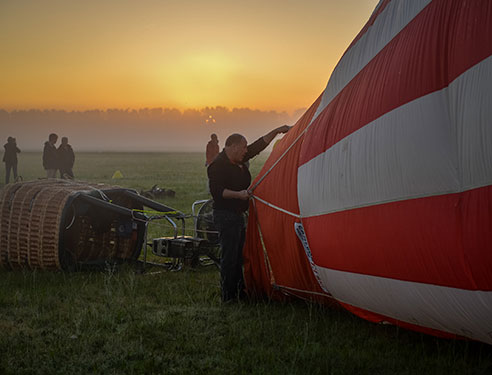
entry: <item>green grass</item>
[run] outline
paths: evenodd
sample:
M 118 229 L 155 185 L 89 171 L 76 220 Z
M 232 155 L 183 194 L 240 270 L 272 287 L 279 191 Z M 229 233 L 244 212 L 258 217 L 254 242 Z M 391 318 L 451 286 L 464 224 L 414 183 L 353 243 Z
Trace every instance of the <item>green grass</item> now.
M 283 303 L 263 301 L 222 305 L 220 299 L 218 271 L 213 267 L 177 272 L 164 272 L 157 268 L 150 268 L 146 274 L 138 274 L 130 265 L 118 269 L 108 268 L 104 272 L 53 273 L 34 271 L 0 271 L 0 374 L 309 374 L 490 374 L 492 370 L 492 351 L 489 345 L 467 341 L 444 340 L 390 326 L 373 324 L 360 319 L 341 309 L 330 308 L 295 300 Z M 112 183 L 111 174 L 118 168 L 125 177 L 115 182 L 119 185 L 146 190 L 155 184 L 176 190 L 176 199 L 167 198 L 164 203 L 188 213 L 194 200 L 207 198 L 206 177 L 202 154 L 116 154 L 78 154 L 75 175 L 82 180 Z M 25 180 L 43 177 L 39 154 L 22 154 L 19 169 Z M 258 171 L 265 157 L 252 163 L 252 170 Z M 158 225 L 152 231 L 157 236 L 161 229 Z

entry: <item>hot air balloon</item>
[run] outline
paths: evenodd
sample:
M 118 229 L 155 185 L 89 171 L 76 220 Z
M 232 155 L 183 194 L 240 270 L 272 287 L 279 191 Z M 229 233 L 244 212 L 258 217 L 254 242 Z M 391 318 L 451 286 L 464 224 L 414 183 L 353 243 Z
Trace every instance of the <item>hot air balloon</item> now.
M 366 24 L 345 52 L 334 70 L 324 91 L 274 149 L 252 186 L 254 197 L 251 203 L 245 252 L 245 278 L 249 292 L 281 299 L 286 295 L 335 303 L 372 322 L 386 322 L 435 335 L 468 338 L 492 344 L 492 2 L 487 0 L 381 0 Z

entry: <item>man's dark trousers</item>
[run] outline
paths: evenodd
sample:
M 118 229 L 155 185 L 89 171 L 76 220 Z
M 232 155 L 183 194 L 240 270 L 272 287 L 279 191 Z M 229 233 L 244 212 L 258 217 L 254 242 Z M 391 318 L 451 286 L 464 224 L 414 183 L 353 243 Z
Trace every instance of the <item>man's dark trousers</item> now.
M 243 272 L 242 268 L 243 264 L 242 252 L 245 239 L 245 234 L 244 215 L 241 213 L 236 213 L 226 210 L 213 210 L 214 219 L 214 223 L 219 233 L 219 240 L 222 252 L 221 259 L 221 277 L 222 301 L 226 301 L 236 299 L 240 294 L 244 287 Z
M 13 172 L 14 181 L 16 180 L 18 176 L 17 173 L 17 164 L 12 164 L 6 163 L 6 174 L 5 183 L 8 184 L 10 180 L 10 175 L 11 169 Z

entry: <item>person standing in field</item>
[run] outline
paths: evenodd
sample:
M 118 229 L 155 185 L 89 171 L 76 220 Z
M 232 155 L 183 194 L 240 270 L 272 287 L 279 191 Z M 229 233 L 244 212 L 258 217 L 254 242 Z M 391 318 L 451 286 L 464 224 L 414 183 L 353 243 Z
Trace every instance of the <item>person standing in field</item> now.
M 244 294 L 243 264 L 242 251 L 245 239 L 245 226 L 244 215 L 249 205 L 248 201 L 251 195 L 248 189 L 251 182 L 251 175 L 248 168 L 248 160 L 255 156 L 267 147 L 277 134 L 285 133 L 291 128 L 285 125 L 273 130 L 253 143 L 248 145 L 245 137 L 239 134 L 232 134 L 227 139 L 223 151 L 212 161 L 207 170 L 209 181 L 209 188 L 213 198 L 213 217 L 215 226 L 219 233 L 219 241 L 222 253 L 221 260 L 221 278 L 222 300 L 224 302 L 241 298 Z
M 205 166 L 208 167 L 217 156 L 219 153 L 219 142 L 216 134 L 214 133 L 213 133 L 210 140 L 207 144 L 206 149 L 206 161 Z
M 72 146 L 68 142 L 68 137 L 62 137 L 60 146 L 58 148 L 58 154 L 60 177 L 63 179 L 74 179 L 73 168 L 75 157 L 74 152 Z
M 17 169 L 17 165 L 18 163 L 17 154 L 21 152 L 21 151 L 17 146 L 15 138 L 8 136 L 7 142 L 4 146 L 5 151 L 3 158 L 3 162 L 5 162 L 6 171 L 5 184 L 8 184 L 10 179 L 10 175 L 11 169 L 13 173 L 14 181 L 18 178 Z
M 46 141 L 44 145 L 43 156 L 43 166 L 47 174 L 47 178 L 56 178 L 56 172 L 58 168 L 58 154 L 57 149 L 55 145 L 58 139 L 58 135 L 54 133 L 50 133 L 48 141 Z

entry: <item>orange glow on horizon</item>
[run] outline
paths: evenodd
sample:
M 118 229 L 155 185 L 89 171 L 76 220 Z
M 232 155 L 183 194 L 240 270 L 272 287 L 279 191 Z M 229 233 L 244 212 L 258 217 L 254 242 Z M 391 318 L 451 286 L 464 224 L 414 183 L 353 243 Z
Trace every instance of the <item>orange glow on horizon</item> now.
M 348 45 L 365 23 L 378 1 L 374 0 L 319 1 L 309 0 L 305 2 L 273 0 L 269 2 L 253 1 L 247 3 L 216 0 L 204 3 L 197 1 L 163 1 L 121 2 L 117 0 L 77 2 L 4 0 L 0 4 L 0 38 L 2 45 L 0 70 L 0 109 L 12 110 L 29 108 L 75 110 L 119 108 L 200 108 L 220 106 L 231 108 L 250 108 L 291 112 L 309 106 L 323 90 L 332 70 Z

